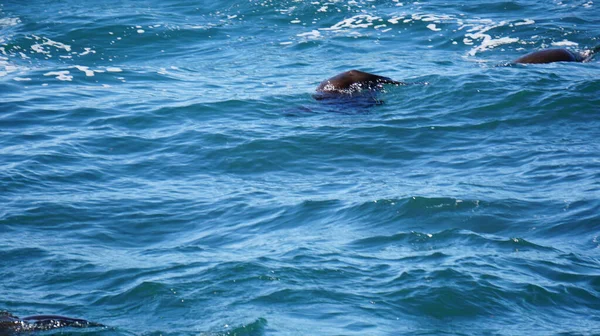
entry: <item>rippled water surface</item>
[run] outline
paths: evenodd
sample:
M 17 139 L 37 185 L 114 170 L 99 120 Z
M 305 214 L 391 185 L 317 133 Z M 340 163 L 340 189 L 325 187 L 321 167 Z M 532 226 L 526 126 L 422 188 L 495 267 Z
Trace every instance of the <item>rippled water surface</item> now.
M 506 65 L 512 60 L 531 51 L 557 46 L 583 52 L 600 44 L 599 2 L 593 1 L 434 1 L 414 2 L 366 0 L 122 1 L 6 1 L 0 3 L 0 307 L 16 315 L 61 314 L 104 323 L 108 328 L 62 329 L 66 334 L 127 335 L 593 335 L 600 331 L 600 57 L 588 63 L 557 63 L 541 65 Z M 349 69 L 359 69 L 411 83 L 405 86 L 388 86 L 375 102 L 315 100 L 312 95 L 320 81 Z

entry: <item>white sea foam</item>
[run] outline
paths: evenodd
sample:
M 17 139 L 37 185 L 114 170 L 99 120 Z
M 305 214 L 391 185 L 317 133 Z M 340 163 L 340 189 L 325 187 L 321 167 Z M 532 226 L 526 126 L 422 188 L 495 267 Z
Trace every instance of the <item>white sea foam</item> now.
M 96 53 L 96 51 L 95 51 L 90 48 L 86 48 L 88 47 L 84 48 L 84 52 L 83 52 L 78 55 L 83 56 L 84 56 L 91 53 Z
M 404 16 L 396 17 L 396 16 L 389 19 L 388 18 L 388 22 L 392 24 L 398 24 L 400 20 L 403 20 L 404 18 Z
M 348 29 L 363 28 L 367 28 L 374 25 L 374 21 L 382 19 L 380 17 L 364 14 L 359 14 L 341 21 L 328 28 L 323 28 L 320 30 L 337 30 Z
M 35 45 L 44 46 L 51 46 L 56 48 L 57 49 L 62 49 L 68 52 L 72 51 L 71 50 L 71 46 L 60 42 L 55 41 L 45 37 L 41 37 L 34 35 L 31 36 L 37 41 L 42 41 L 41 45 L 40 43 Z
M 496 22 L 490 19 L 465 19 L 461 17 L 453 15 L 425 13 L 414 13 L 409 16 L 402 14 L 395 14 L 390 18 L 386 19 L 387 23 L 394 25 L 419 21 L 427 23 L 426 27 L 432 31 L 437 32 L 442 30 L 438 24 L 453 24 L 459 27 L 452 29 L 455 31 L 467 30 L 462 41 L 466 45 L 474 46 L 468 53 L 471 57 L 480 52 L 495 48 L 502 45 L 516 43 L 520 41 L 518 37 L 502 36 L 498 36 L 491 33 L 494 29 L 505 26 L 519 26 L 535 24 L 535 21 L 530 19 L 520 19 L 513 23 L 506 21 Z M 320 30 L 333 30 L 345 28 L 365 28 L 371 26 L 375 20 L 379 20 L 381 18 L 365 15 L 358 15 L 342 21 L 329 28 Z M 383 25 L 378 25 L 377 28 L 383 27 Z M 452 44 L 458 44 L 454 40 Z
M 2 69 L 4 70 L 0 70 L 0 77 L 3 77 L 9 74 L 10 73 L 17 71 L 18 69 L 17 67 L 8 63 L 8 58 L 2 57 L 0 57 L 0 69 L 4 68 Z
M 524 19 L 524 21 L 520 22 L 518 22 L 514 23 L 514 26 L 529 25 L 534 24 L 535 22 L 534 20 L 528 19 Z
M 32 50 L 38 53 L 45 54 L 50 54 L 50 52 L 45 50 L 43 46 L 40 44 L 36 44 L 38 43 L 34 44 L 31 47 Z
M 412 14 L 411 18 L 416 21 L 431 22 L 440 23 L 444 21 L 454 21 L 456 20 L 455 16 L 450 15 L 428 14 Z
M 496 47 L 501 45 L 514 43 L 519 41 L 519 38 L 504 37 L 498 38 L 494 38 L 489 34 L 487 34 L 490 30 L 507 25 L 508 21 L 502 21 L 498 23 L 494 23 L 492 20 L 486 19 L 478 22 L 465 24 L 460 27 L 470 27 L 465 35 L 464 44 L 469 45 L 473 45 L 475 40 L 480 40 L 481 44 L 473 48 L 468 53 L 468 55 L 473 56 L 480 52 L 495 48 Z
M 21 21 L 19 18 L 0 18 L 0 27 L 7 27 L 14 26 L 18 25 Z
M 570 46 L 574 47 L 579 45 L 578 43 L 566 40 L 565 38 L 563 41 L 555 42 L 551 42 L 552 46 Z
M 61 71 L 55 71 L 49 72 L 44 74 L 44 76 L 56 76 L 56 79 L 63 81 L 70 81 L 74 78 L 73 77 L 68 70 L 65 70 Z
M 85 66 L 83 66 L 75 65 L 74 68 L 76 68 L 81 71 L 85 73 L 86 75 L 86 76 L 90 77 L 94 76 L 94 72 L 93 70 L 89 70 L 89 67 Z
M 37 41 L 42 41 L 29 46 L 33 52 L 46 55 L 48 57 L 52 57 L 50 46 L 56 49 L 61 49 L 67 52 L 71 52 L 71 46 L 66 44 L 49 39 L 44 37 L 41 37 L 34 35 L 31 36 L 33 37 L 28 39 L 34 39 Z M 70 56 L 61 55 L 62 58 L 69 58 Z
M 321 33 L 317 30 L 311 30 L 313 31 L 309 32 L 297 34 L 298 37 L 304 37 L 308 39 L 316 39 L 320 37 L 321 37 Z
M 436 24 L 431 24 L 427 25 L 427 28 L 433 31 L 441 31 L 441 29 L 436 27 Z
M 106 70 L 108 72 L 122 72 L 123 70 L 121 68 L 115 67 L 107 67 Z
M 469 53 L 470 56 L 474 56 L 478 52 L 482 52 L 487 50 L 492 49 L 501 45 L 514 43 L 519 41 L 519 38 L 504 37 L 502 38 L 493 39 L 490 35 L 484 34 L 480 36 L 476 34 L 467 34 L 474 38 L 484 37 L 480 45 L 470 50 Z
M 63 49 L 68 52 L 72 51 L 71 50 L 71 46 L 63 43 L 51 40 L 47 38 L 46 37 L 46 42 L 45 40 L 44 45 L 47 45 L 52 46 L 58 49 Z

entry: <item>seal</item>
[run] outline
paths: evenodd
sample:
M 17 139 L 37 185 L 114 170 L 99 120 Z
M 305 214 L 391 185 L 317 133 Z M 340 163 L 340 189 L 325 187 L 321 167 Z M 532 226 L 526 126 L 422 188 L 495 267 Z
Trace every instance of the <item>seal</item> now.
M 561 48 L 539 50 L 525 55 L 514 60 L 513 63 L 524 64 L 541 64 L 557 62 L 586 62 L 590 61 L 594 54 L 600 51 L 600 46 L 598 46 L 593 49 L 585 52 L 576 52 Z
M 383 84 L 405 85 L 405 83 L 393 80 L 390 78 L 377 75 L 357 70 L 351 70 L 339 74 L 320 83 L 316 90 L 318 94 L 315 98 L 322 99 L 330 96 L 351 95 L 354 93 L 358 93 L 364 90 L 369 91 L 377 91 L 383 89 Z
M 79 319 L 56 315 L 37 315 L 20 318 L 8 312 L 0 312 L 0 335 L 14 334 L 20 332 L 40 331 L 66 327 L 84 328 L 93 327 L 104 327 L 104 325 L 88 321 L 83 319 Z

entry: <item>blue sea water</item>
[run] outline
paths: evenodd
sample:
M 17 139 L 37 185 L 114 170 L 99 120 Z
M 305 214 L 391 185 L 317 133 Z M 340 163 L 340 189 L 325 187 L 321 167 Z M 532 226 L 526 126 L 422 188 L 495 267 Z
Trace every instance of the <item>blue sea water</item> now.
M 505 66 L 525 53 L 552 46 L 582 51 L 600 44 L 599 2 L 595 1 L 407 1 L 352 0 L 134 1 L 4 0 L 0 6 L 0 309 L 18 315 L 57 314 L 94 320 L 109 327 L 47 331 L 40 334 L 148 335 L 599 335 L 600 325 L 600 62 Z M 415 84 L 384 89 L 377 104 L 332 103 L 313 99 L 312 94 L 322 80 L 349 69 L 359 69 Z

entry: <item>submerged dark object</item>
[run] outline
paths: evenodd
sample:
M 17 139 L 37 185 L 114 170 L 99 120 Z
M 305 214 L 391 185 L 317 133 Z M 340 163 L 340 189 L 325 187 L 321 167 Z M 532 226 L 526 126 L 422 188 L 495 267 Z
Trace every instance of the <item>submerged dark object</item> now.
M 37 315 L 20 318 L 7 312 L 0 312 L 0 336 L 9 335 L 20 332 L 40 331 L 66 327 L 84 328 L 93 327 L 103 327 L 102 324 L 87 321 L 83 319 L 79 319 L 56 315 Z
M 317 100 L 342 96 L 346 96 L 368 92 L 378 91 L 382 89 L 384 84 L 403 85 L 406 83 L 393 80 L 390 78 L 377 75 L 357 70 L 351 70 L 339 74 L 320 83 L 316 90 L 317 93 L 314 96 Z
M 514 60 L 513 63 L 528 64 L 541 64 L 557 62 L 588 62 L 594 55 L 594 54 L 600 50 L 600 46 L 584 53 L 572 51 L 560 48 L 539 50 L 525 55 Z

